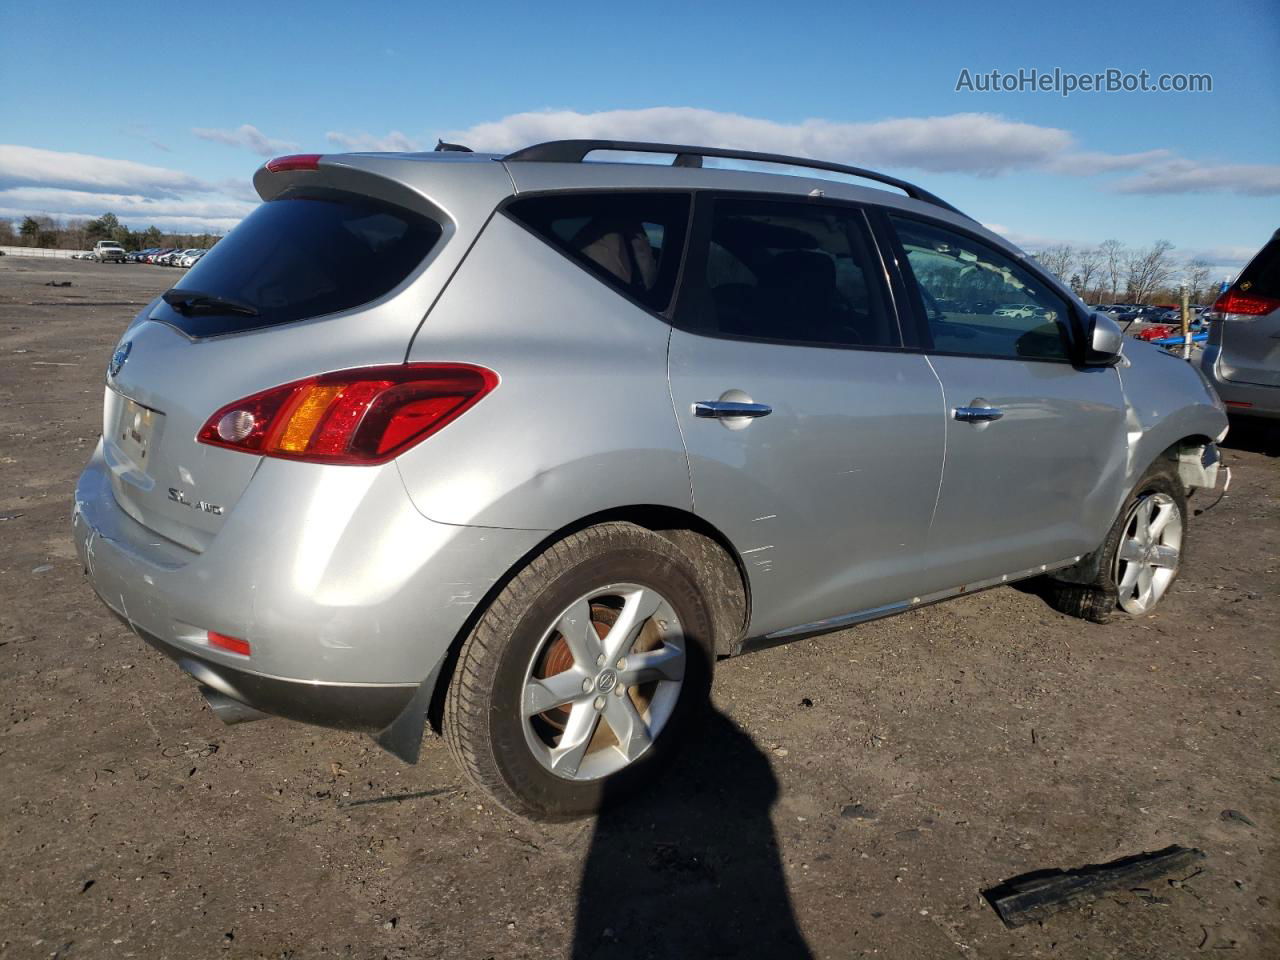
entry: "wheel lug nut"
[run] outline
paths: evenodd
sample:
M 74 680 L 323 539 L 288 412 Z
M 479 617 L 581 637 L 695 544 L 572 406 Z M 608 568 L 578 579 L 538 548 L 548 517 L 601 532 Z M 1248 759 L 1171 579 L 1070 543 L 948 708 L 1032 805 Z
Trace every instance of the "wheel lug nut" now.
M 626 666 L 626 662 L 625 658 L 619 658 L 616 664 L 616 670 L 625 670 Z
M 615 694 L 620 697 L 626 693 L 626 686 L 622 684 L 618 684 L 615 688 Z
M 606 698 L 602 696 L 595 697 L 594 705 L 595 709 L 599 710 L 603 710 L 606 704 Z
M 596 663 L 598 667 L 603 667 L 606 661 L 605 655 L 601 654 L 596 659 Z
M 582 688 L 584 692 L 590 692 L 594 685 L 593 679 L 589 678 L 585 678 L 582 682 Z

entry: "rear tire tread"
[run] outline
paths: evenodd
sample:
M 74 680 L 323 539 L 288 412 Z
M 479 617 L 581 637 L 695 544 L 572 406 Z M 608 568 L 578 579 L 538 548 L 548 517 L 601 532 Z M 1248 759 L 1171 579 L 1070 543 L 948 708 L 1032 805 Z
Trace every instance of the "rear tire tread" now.
M 492 748 L 491 718 L 494 710 L 490 697 L 491 683 L 510 636 L 523 614 L 551 581 L 583 561 L 624 540 L 632 544 L 651 539 L 653 548 L 669 555 L 675 550 L 670 542 L 643 528 L 629 523 L 610 522 L 583 529 L 549 546 L 522 569 L 491 602 L 463 644 L 445 700 L 443 715 L 443 735 L 449 750 L 468 778 L 512 813 L 542 819 L 566 819 L 579 815 L 534 807 L 512 789 L 503 776 Z

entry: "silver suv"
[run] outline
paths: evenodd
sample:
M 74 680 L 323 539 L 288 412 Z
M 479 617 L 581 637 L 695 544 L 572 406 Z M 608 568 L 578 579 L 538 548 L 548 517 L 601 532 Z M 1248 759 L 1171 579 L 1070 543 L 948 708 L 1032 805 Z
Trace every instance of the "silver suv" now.
M 130 324 L 107 368 L 103 437 L 76 488 L 74 535 L 89 579 L 105 603 L 197 681 L 217 713 L 231 722 L 269 714 L 371 732 L 386 749 L 415 760 L 427 721 L 442 731 L 463 770 L 507 808 L 534 817 L 581 816 L 653 778 L 705 703 L 715 662 L 752 644 L 819 633 L 1021 578 L 1047 575 L 1046 592 L 1060 608 L 1094 620 L 1150 611 L 1178 573 L 1192 489 L 1214 486 L 1225 414 L 1196 369 L 1156 348 L 1130 341 L 1015 248 L 921 188 L 871 171 L 803 159 L 694 147 L 607 141 L 556 141 L 500 156 L 455 152 L 284 157 L 265 164 L 253 182 L 265 202 Z M 586 162 L 595 150 L 669 157 L 673 163 Z
M 1209 339 L 1201 361 L 1202 368 L 1231 413 L 1249 417 L 1280 418 L 1280 233 L 1279 229 L 1215 303 L 1211 311 Z

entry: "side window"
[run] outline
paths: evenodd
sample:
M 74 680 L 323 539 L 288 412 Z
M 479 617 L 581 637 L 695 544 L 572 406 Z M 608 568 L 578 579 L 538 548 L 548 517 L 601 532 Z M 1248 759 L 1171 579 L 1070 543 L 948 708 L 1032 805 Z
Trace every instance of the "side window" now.
M 515 201 L 507 208 L 510 215 L 605 282 L 653 310 L 662 311 L 669 305 L 676 281 L 688 219 L 689 197 L 682 194 L 627 193 L 623 194 L 573 193 L 534 197 Z
M 891 216 L 919 289 L 935 350 L 940 353 L 1028 359 L 1067 360 L 1066 324 L 1070 315 L 1067 302 L 1009 257 L 980 242 L 937 225 Z
M 764 199 L 727 199 L 714 201 L 702 287 L 681 302 L 682 321 L 706 333 L 800 343 L 893 348 L 901 344 L 896 323 L 884 300 L 879 262 L 873 253 L 863 217 L 857 210 Z

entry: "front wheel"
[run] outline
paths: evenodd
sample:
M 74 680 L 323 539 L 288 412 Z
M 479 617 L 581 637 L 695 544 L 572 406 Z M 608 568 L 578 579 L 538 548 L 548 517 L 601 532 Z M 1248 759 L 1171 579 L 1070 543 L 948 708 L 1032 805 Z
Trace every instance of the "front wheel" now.
M 1139 497 L 1130 507 L 1124 518 L 1122 531 L 1113 560 L 1112 579 L 1117 584 L 1118 604 L 1123 611 L 1136 616 L 1147 613 L 1157 604 L 1177 576 L 1184 530 L 1183 515 L 1185 500 L 1181 504 L 1172 494 L 1153 488 Z
M 1187 507 L 1186 494 L 1174 464 L 1163 460 L 1151 467 L 1128 497 L 1101 548 L 1086 560 L 1094 572 L 1088 583 L 1051 582 L 1049 594 L 1050 603 L 1063 612 L 1099 623 L 1109 623 L 1118 612 L 1139 617 L 1151 612 L 1175 582 L 1185 557 Z
M 444 719 L 446 741 L 467 776 L 510 811 L 535 818 L 562 819 L 589 814 L 642 788 L 658 774 L 667 756 L 685 739 L 707 699 L 712 663 L 711 614 L 691 561 L 670 541 L 632 524 L 610 523 L 584 529 L 552 545 L 524 568 L 494 599 L 463 644 L 446 699 Z

